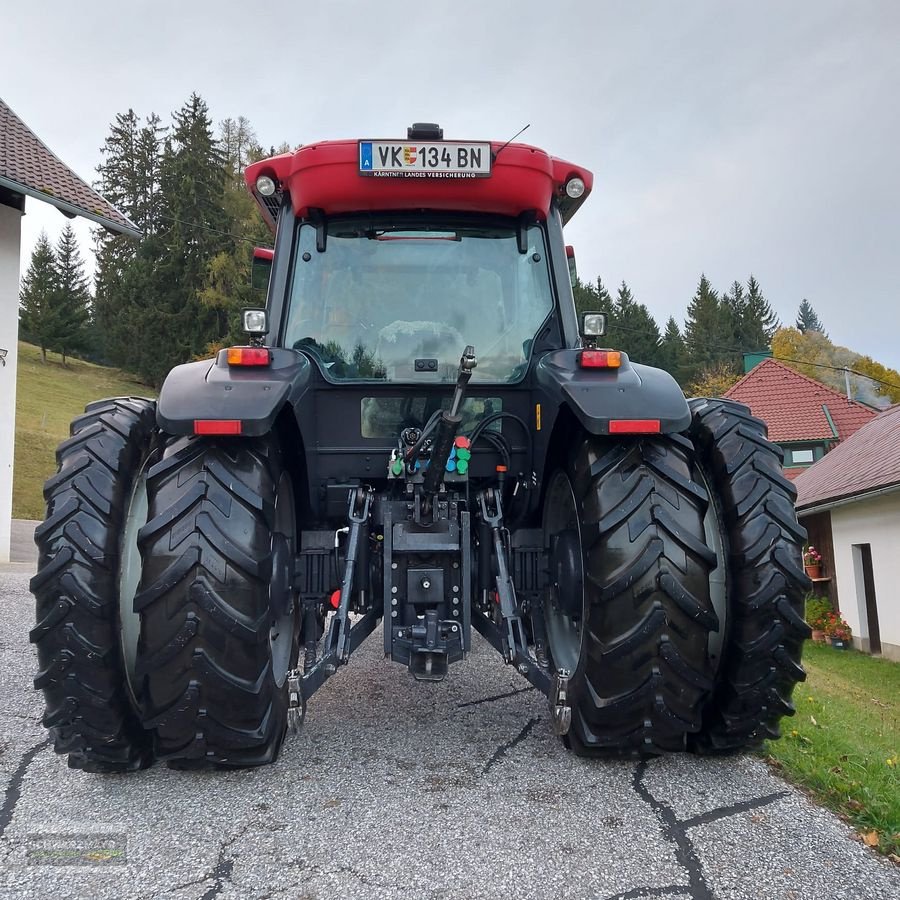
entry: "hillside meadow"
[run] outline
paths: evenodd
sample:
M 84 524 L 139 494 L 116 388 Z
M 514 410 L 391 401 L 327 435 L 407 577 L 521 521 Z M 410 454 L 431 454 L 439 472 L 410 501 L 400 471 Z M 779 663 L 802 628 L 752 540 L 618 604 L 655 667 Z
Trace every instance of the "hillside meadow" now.
M 69 357 L 64 367 L 60 355 L 48 352 L 46 364 L 42 362 L 40 348 L 20 341 L 18 348 L 18 361 L 13 499 L 13 518 L 40 519 L 44 518 L 43 482 L 56 471 L 55 450 L 60 442 L 69 436 L 69 425 L 74 418 L 83 412 L 85 405 L 95 400 L 117 396 L 156 396 L 154 389 L 141 383 L 127 373 Z

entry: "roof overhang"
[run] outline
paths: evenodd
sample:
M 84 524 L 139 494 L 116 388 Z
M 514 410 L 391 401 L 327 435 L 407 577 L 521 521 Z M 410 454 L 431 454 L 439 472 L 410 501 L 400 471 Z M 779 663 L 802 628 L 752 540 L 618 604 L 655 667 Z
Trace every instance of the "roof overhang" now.
M 841 506 L 860 501 L 875 499 L 882 496 L 900 492 L 900 481 L 889 485 L 863 490 L 852 494 L 814 502 L 804 506 L 797 506 L 798 517 L 828 511 Z
M 15 192 L 47 203 L 57 208 L 69 218 L 80 217 L 88 219 L 102 226 L 109 231 L 135 238 L 140 238 L 144 235 L 136 226 L 120 224 L 94 211 L 63 201 L 50 194 L 45 193 L 8 178 L 0 176 L 0 186 Z

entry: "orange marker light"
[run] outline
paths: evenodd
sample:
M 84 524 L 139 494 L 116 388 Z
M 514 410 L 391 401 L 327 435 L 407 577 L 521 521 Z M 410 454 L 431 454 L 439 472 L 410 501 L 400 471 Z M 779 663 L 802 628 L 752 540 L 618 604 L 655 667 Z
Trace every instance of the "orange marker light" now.
M 268 348 L 253 347 L 232 347 L 227 349 L 227 361 L 229 366 L 268 366 L 271 360 L 270 356 L 270 352 Z
M 586 349 L 581 351 L 579 358 L 579 365 L 583 368 L 617 368 L 621 366 L 621 354 L 619 351 Z

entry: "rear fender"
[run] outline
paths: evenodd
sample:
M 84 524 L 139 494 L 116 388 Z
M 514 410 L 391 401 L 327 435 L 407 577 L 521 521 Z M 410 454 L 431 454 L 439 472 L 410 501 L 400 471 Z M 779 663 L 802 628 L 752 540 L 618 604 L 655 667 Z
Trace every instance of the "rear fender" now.
M 311 377 L 311 362 L 304 356 L 294 351 L 270 347 L 271 361 L 268 366 L 228 366 L 227 351 L 221 349 L 215 359 L 184 364 L 173 369 L 163 384 L 157 404 L 157 423 L 162 430 L 173 435 L 193 434 L 195 420 L 216 420 L 239 421 L 241 436 L 257 436 L 270 432 L 280 410 L 287 404 L 296 405 L 308 388 Z
M 620 367 L 612 369 L 580 368 L 578 364 L 579 349 L 565 349 L 552 352 L 542 357 L 535 369 L 537 382 L 553 403 L 568 406 L 586 431 L 595 435 L 609 435 L 611 420 L 659 420 L 661 433 L 676 433 L 686 431 L 692 419 L 684 394 L 671 374 L 657 368 L 631 363 L 623 351 Z

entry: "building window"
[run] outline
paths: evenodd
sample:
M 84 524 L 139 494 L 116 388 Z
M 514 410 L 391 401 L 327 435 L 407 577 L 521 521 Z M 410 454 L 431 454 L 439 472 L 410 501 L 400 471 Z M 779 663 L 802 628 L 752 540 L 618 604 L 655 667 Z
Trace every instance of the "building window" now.
M 811 465 L 823 457 L 827 450 L 827 445 L 820 443 L 809 443 L 805 442 L 801 444 L 781 444 L 784 454 L 784 466 L 789 468 L 794 467 L 803 467 Z

